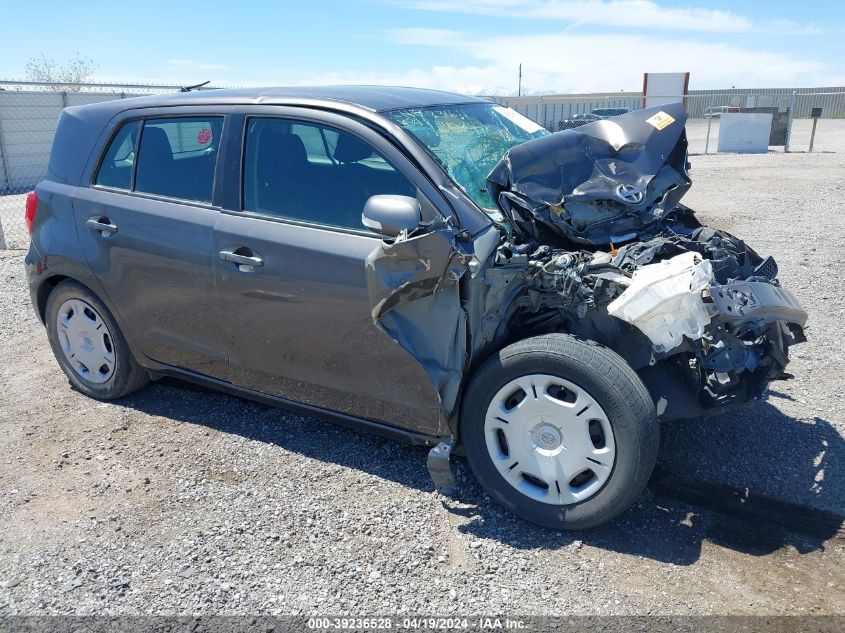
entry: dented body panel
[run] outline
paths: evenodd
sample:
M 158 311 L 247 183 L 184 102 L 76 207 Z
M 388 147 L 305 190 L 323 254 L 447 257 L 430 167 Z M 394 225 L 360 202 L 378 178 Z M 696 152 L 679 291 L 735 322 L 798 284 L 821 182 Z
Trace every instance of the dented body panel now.
M 461 306 L 459 282 L 465 270 L 465 255 L 459 252 L 455 240 L 456 234 L 447 223 L 441 222 L 436 226 L 428 226 L 423 232 L 392 243 L 384 242 L 369 255 L 365 265 L 375 323 L 416 358 L 428 374 L 437 390 L 441 405 L 441 423 L 454 408 L 462 380 L 466 350 L 466 315 Z M 448 435 L 448 430 L 441 427 L 442 435 Z

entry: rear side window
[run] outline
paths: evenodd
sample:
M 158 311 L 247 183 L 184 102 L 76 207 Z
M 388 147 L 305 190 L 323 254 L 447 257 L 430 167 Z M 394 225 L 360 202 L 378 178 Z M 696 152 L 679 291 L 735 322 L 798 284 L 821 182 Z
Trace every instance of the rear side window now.
M 152 119 L 146 121 L 141 132 L 135 180 L 135 191 L 194 201 L 211 203 L 218 145 L 224 118 L 186 118 Z
M 125 124 L 114 137 L 104 157 L 97 175 L 95 183 L 104 186 L 127 190 L 131 189 L 131 180 L 135 157 L 138 134 L 140 127 L 140 121 L 132 121 Z

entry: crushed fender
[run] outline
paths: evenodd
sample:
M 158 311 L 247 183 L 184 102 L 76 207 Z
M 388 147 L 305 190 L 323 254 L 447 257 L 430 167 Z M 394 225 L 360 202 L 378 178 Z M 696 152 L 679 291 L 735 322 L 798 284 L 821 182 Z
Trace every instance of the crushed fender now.
M 374 322 L 413 356 L 423 367 L 431 379 L 439 395 L 443 420 L 447 419 L 455 405 L 461 383 L 466 353 L 466 315 L 461 306 L 459 283 L 471 258 L 471 252 L 463 250 L 473 245 L 462 243 L 448 222 L 441 222 L 422 227 L 414 234 L 404 234 L 393 241 L 383 241 L 368 256 L 365 265 Z

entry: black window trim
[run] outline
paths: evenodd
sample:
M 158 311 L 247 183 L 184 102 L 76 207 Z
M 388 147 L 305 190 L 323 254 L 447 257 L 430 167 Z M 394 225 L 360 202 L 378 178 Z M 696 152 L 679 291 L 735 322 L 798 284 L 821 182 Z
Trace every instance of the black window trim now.
M 148 115 L 135 115 L 120 119 L 108 139 L 103 145 L 101 152 L 96 164 L 96 168 L 92 171 L 89 186 L 93 189 L 147 199 L 180 204 L 220 211 L 222 206 L 214 204 L 214 198 L 218 183 L 218 176 L 230 113 L 216 112 L 196 112 L 160 113 Z M 140 192 L 135 190 L 136 175 L 141 139 L 146 122 L 158 119 L 165 119 L 170 120 L 180 118 L 196 119 L 201 117 L 221 119 L 223 123 L 221 131 L 212 183 L 212 202 L 199 201 L 145 192 Z M 136 135 L 136 155 L 133 163 L 129 190 L 100 184 L 96 182 L 100 170 L 110 147 L 115 138 L 125 126 L 136 121 L 140 122 Z
M 133 161 L 132 170 L 130 176 L 130 189 L 110 186 L 97 183 L 97 179 L 104 162 L 113 142 L 120 133 L 126 126 L 136 122 L 140 123 L 135 133 L 135 150 L 137 151 L 140 138 L 140 132 L 143 126 L 143 117 L 130 117 L 132 118 L 121 119 L 111 132 L 107 140 L 103 145 L 95 168 L 92 172 L 90 180 L 90 187 L 114 192 L 131 193 L 134 188 L 135 168 L 137 161 L 137 155 Z
M 246 146 L 250 119 L 283 119 L 292 123 L 328 128 L 343 133 L 352 135 L 372 147 L 372 143 L 355 132 L 334 123 L 323 120 L 319 117 L 320 111 L 313 111 L 314 119 L 285 113 L 259 112 L 244 112 L 240 143 L 239 179 L 237 185 L 237 209 L 221 209 L 224 213 L 304 227 L 355 235 L 382 240 L 383 236 L 363 228 L 357 229 L 292 218 L 283 217 L 244 209 L 244 195 L 246 156 Z M 390 166 L 401 174 L 422 195 L 429 198 L 403 169 L 395 165 L 384 157 Z M 442 212 L 436 204 L 429 199 L 429 204 L 436 209 L 441 216 Z M 352 120 L 362 125 L 367 123 L 352 118 Z M 380 154 L 378 148 L 372 148 Z M 370 128 L 377 134 L 377 130 Z

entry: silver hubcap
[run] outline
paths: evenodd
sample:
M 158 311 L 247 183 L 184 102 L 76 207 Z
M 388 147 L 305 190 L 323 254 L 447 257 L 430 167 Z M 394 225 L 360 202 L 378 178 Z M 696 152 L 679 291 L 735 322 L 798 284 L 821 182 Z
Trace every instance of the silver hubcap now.
M 522 494 L 542 502 L 555 505 L 570 505 L 587 499 L 598 492 L 611 474 L 615 456 L 615 445 L 611 425 L 603 409 L 583 388 L 558 377 L 542 374 L 531 374 L 514 379 L 501 388 L 492 399 L 485 418 L 485 435 L 487 450 L 496 468 L 508 483 Z
M 66 360 L 78 375 L 93 383 L 102 383 L 108 380 L 114 372 L 115 358 L 111 334 L 98 312 L 87 302 L 77 299 L 71 299 L 64 302 L 58 310 L 56 327 L 58 338 Z

